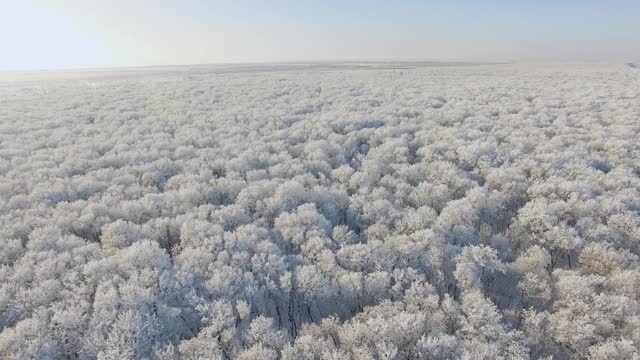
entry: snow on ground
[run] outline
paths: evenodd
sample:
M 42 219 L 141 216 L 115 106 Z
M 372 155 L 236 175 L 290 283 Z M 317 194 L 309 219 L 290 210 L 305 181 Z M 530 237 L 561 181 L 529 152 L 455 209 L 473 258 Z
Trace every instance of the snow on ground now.
M 508 359 L 545 358 L 638 359 L 640 332 L 640 72 L 627 64 L 434 66 L 430 64 L 338 64 L 134 69 L 0 75 L 0 358 L 134 359 L 171 359 Z

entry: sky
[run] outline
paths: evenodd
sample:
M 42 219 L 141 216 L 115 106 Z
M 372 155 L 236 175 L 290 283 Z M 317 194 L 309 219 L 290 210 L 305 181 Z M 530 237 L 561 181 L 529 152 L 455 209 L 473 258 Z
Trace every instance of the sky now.
M 369 0 L 15 0 L 0 0 L 0 70 L 52 69 L 226 63 L 386 60 L 391 61 L 468 61 L 581 62 L 585 61 L 614 62 L 640 61 L 640 1 L 636 0 L 512 0 L 464 1 Z

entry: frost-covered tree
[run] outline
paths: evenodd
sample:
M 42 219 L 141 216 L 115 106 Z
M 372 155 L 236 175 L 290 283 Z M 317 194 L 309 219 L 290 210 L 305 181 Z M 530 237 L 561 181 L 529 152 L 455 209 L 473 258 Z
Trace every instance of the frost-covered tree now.
M 638 359 L 640 346 L 640 85 L 636 70 L 620 65 L 500 65 L 432 67 L 351 64 L 343 67 L 210 68 L 134 73 L 85 72 L 63 80 L 0 81 L 0 359 L 286 359 Z

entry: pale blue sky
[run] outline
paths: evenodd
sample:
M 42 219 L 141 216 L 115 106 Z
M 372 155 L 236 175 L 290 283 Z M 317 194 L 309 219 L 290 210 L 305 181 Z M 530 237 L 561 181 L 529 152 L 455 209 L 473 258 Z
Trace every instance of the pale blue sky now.
M 268 62 L 334 60 L 574 61 L 638 61 L 640 57 L 640 0 L 596 0 L 481 1 L 296 0 L 0 0 L 0 69 L 26 69 L 158 65 L 246 62 Z

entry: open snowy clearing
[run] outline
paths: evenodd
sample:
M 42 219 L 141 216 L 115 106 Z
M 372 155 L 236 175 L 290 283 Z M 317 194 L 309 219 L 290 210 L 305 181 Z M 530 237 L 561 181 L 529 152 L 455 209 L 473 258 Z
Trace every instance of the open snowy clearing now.
M 0 75 L 0 358 L 33 359 L 539 359 L 638 359 L 640 339 L 640 70 L 628 64 L 432 66 L 427 63 L 332 64 L 88 70 L 63 73 L 5 73 Z

